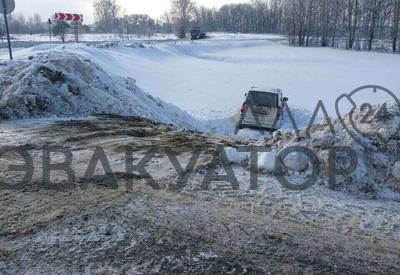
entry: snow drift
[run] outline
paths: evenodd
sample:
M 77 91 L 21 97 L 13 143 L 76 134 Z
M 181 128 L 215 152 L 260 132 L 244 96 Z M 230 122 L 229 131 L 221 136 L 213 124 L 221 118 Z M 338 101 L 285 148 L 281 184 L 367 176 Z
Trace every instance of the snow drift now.
M 187 113 L 176 107 L 146 93 L 137 87 L 135 79 L 111 76 L 96 64 L 75 54 L 67 53 L 61 53 L 57 51 L 39 54 L 29 58 L 25 61 L 8 62 L 0 66 L 0 120 L 6 120 L 47 117 L 82 116 L 101 114 L 108 114 L 143 117 L 158 122 L 166 123 L 187 128 L 193 127 L 197 121 Z

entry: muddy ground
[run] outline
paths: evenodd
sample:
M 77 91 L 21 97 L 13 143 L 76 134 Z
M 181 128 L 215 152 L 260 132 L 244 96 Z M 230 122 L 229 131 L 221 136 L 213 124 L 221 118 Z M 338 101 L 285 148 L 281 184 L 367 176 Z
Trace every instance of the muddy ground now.
M 287 273 L 373 273 L 400 274 L 400 204 L 393 202 L 359 200 L 347 194 L 332 191 L 320 186 L 301 192 L 284 190 L 272 176 L 261 175 L 258 191 L 249 191 L 249 171 L 242 167 L 233 167 L 241 188 L 234 190 L 228 182 L 214 182 L 207 191 L 201 188 L 204 176 L 212 164 L 213 155 L 217 147 L 246 145 L 225 138 L 176 129 L 172 126 L 157 124 L 135 118 L 97 117 L 85 120 L 60 121 L 42 120 L 2 123 L 0 127 L 1 154 L 0 159 L 0 272 L 4 274 L 27 273 L 90 273 L 111 274 L 220 273 L 244 274 Z M 63 171 L 50 172 L 50 184 L 43 184 L 43 148 L 61 147 L 71 150 L 74 179 L 70 182 Z M 201 153 L 187 184 L 177 191 L 178 175 L 164 151 L 172 150 L 183 168 L 192 156 L 193 148 L 199 148 Z M 125 173 L 126 149 L 131 149 L 130 161 L 139 162 L 148 150 L 158 148 L 145 168 L 157 183 L 157 188 L 151 188 L 145 175 Z M 90 176 L 84 177 L 93 154 L 97 147 L 103 148 L 113 173 L 102 177 Z M 8 164 L 24 164 L 20 151 L 29 152 L 35 168 L 31 181 L 18 184 L 24 176 L 24 172 L 7 172 Z M 66 156 L 61 153 L 52 153 L 51 163 L 63 162 Z M 94 175 L 105 174 L 99 164 Z

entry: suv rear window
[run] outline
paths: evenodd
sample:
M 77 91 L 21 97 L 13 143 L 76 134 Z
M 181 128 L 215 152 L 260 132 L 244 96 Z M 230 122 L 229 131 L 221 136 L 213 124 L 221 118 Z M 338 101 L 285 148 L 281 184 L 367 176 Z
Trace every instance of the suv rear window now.
M 246 103 L 250 104 L 254 103 L 256 105 L 260 106 L 273 107 L 277 107 L 278 105 L 278 96 L 277 94 L 261 92 L 257 92 L 251 91 L 253 92 L 250 92 L 247 98 Z

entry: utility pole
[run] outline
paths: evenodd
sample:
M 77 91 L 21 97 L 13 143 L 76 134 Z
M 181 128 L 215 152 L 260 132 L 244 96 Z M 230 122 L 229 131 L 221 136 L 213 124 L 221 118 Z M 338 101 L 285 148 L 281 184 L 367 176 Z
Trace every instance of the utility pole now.
M 8 45 L 9 53 L 10 60 L 13 60 L 12 50 L 10 38 L 9 28 L 8 23 L 8 19 L 7 14 L 12 13 L 15 8 L 15 2 L 12 0 L 1 0 L 1 6 L 4 17 L 5 29 L 6 29 L 7 41 Z

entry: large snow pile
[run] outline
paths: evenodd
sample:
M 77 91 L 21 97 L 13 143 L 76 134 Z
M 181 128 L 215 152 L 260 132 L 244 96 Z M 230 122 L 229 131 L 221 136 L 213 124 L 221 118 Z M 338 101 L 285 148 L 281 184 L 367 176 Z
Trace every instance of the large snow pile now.
M 82 116 L 101 114 L 109 114 L 127 116 L 137 116 L 146 118 L 151 120 L 175 125 L 179 127 L 233 136 L 238 117 L 239 109 L 234 107 L 225 112 L 221 112 L 214 115 L 210 113 L 197 119 L 174 105 L 168 104 L 146 93 L 136 86 L 135 78 L 112 76 L 96 63 L 83 54 L 68 53 L 59 49 L 49 49 L 43 46 L 47 50 L 13 62 L 5 62 L 0 65 L 0 120 L 8 120 L 32 118 Z M 242 130 L 237 137 L 241 139 L 259 139 L 267 134 L 259 131 Z M 309 120 L 307 112 L 295 109 L 296 118 L 301 126 L 305 126 L 303 122 Z
M 0 66 L 0 120 L 60 116 L 82 116 L 100 114 L 108 114 L 145 117 L 154 121 L 173 124 L 180 127 L 195 127 L 198 122 L 185 112 L 171 104 L 167 104 L 159 99 L 155 98 L 138 88 L 134 79 L 111 76 L 96 64 L 75 54 L 57 52 L 41 53 L 26 60 L 5 63 Z
M 367 123 L 363 122 L 364 113 L 356 110 L 352 120 L 355 126 L 362 134 L 356 132 L 350 127 L 351 134 L 344 128 L 341 122 L 337 119 L 331 123 L 335 131 L 334 134 L 328 124 L 319 124 L 311 128 L 309 137 L 305 130 L 301 130 L 299 136 L 292 131 L 275 132 L 272 137 L 264 138 L 258 141 L 256 145 L 270 146 L 278 153 L 292 146 L 303 146 L 312 150 L 319 160 L 320 165 L 319 178 L 319 183 L 335 190 L 347 192 L 365 198 L 382 198 L 400 200 L 400 134 L 399 130 L 400 122 L 400 109 L 396 102 L 388 102 L 386 112 L 382 112 L 381 106 L 374 106 L 372 119 Z M 352 150 L 358 160 L 357 166 L 353 172 L 344 176 L 336 176 L 336 186 L 329 185 L 329 168 L 330 164 L 329 153 L 336 147 L 346 147 Z M 311 162 L 307 160 L 303 153 L 293 153 L 282 160 L 289 171 L 288 176 L 305 179 L 310 174 Z M 345 169 L 350 166 L 351 158 L 348 152 L 337 153 L 336 160 L 336 169 Z M 351 125 L 349 114 L 344 119 L 345 125 Z

